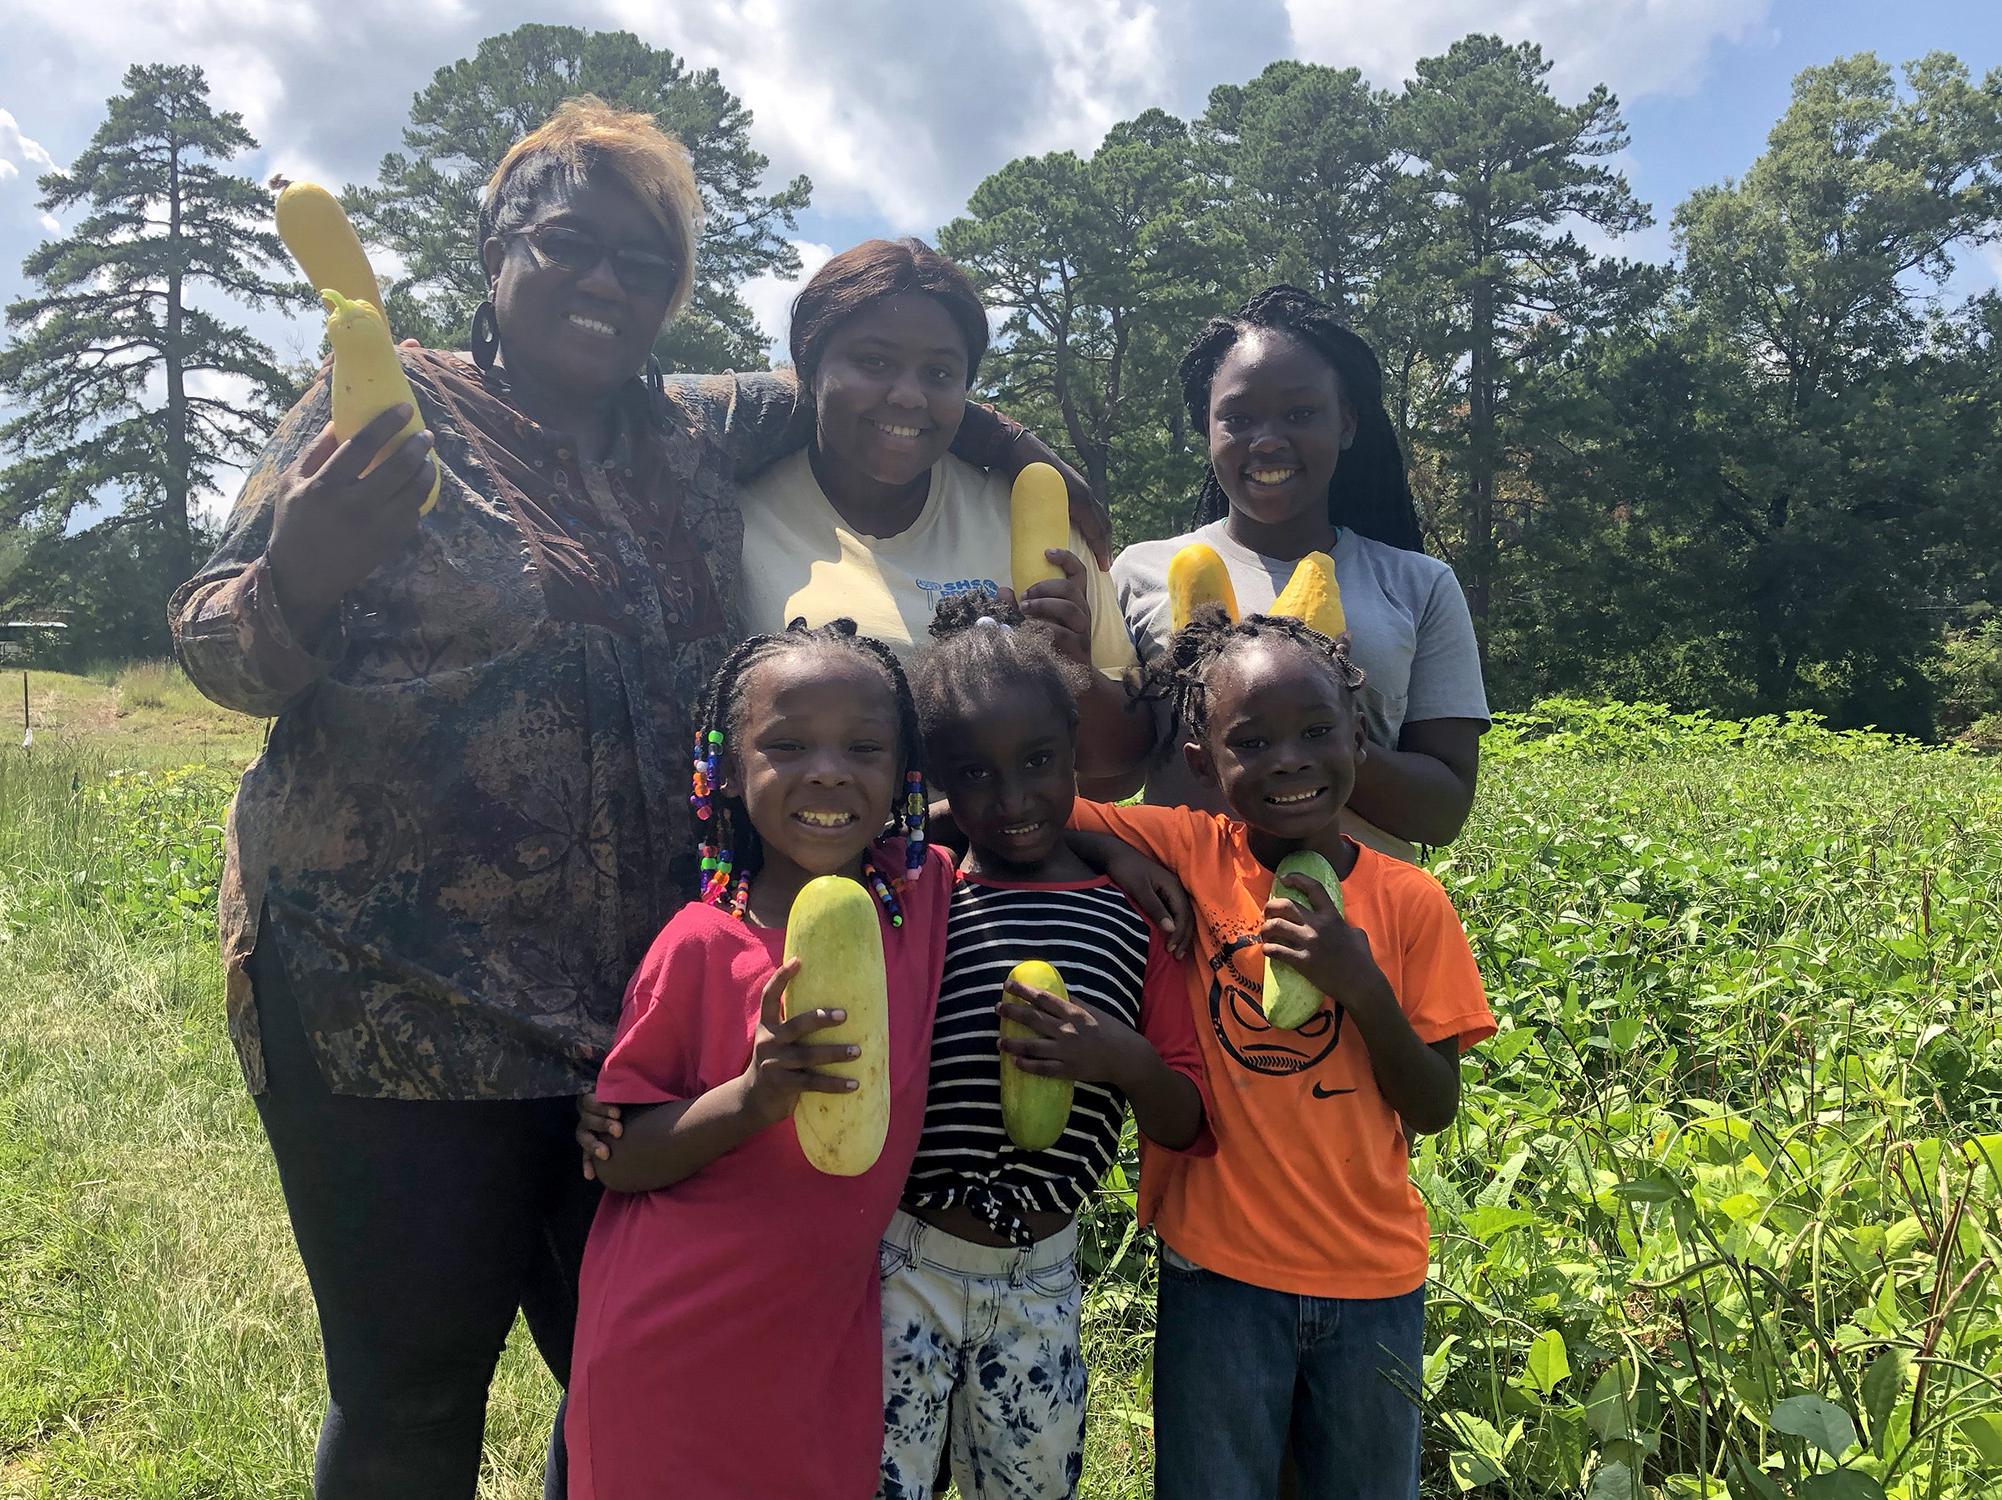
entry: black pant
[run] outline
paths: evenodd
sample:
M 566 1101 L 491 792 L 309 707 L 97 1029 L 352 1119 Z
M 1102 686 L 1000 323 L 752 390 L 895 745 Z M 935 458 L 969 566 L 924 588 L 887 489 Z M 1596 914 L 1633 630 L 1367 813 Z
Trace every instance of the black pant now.
M 577 1304 L 577 1275 L 598 1189 L 579 1172 L 572 1099 L 428 1102 L 335 1096 L 319 1072 L 277 949 L 280 935 L 266 928 L 250 964 L 269 1083 L 256 1102 L 277 1163 L 291 1223 L 320 1317 L 329 1395 L 315 1463 L 316 1500 L 470 1500 L 475 1496 L 489 1385 L 518 1308 L 552 1374 L 567 1383 Z M 560 1429 L 553 1443 L 546 1494 L 562 1495 Z

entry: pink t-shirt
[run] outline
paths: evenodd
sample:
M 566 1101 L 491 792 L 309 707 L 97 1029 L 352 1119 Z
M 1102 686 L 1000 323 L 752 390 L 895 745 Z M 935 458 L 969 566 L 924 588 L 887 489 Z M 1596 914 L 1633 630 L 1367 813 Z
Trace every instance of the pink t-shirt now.
M 859 1178 L 824 1175 L 806 1162 L 790 1119 L 767 1129 L 677 1185 L 643 1194 L 606 1193 L 596 1218 L 583 1265 L 567 1424 L 572 1500 L 736 1500 L 750 1495 L 853 1500 L 876 1492 L 883 1419 L 878 1243 L 896 1208 L 922 1124 L 952 868 L 936 848 L 902 896 L 903 927 L 883 926 L 889 992 L 891 1117 L 887 1142 L 878 1163 Z M 692 902 L 667 923 L 629 986 L 617 1036 L 597 1088 L 610 1103 L 641 1104 L 693 1098 L 740 1075 L 748 1064 L 762 988 L 782 957 L 784 931 L 753 926 Z M 902 846 L 881 847 L 889 868 L 901 868 Z

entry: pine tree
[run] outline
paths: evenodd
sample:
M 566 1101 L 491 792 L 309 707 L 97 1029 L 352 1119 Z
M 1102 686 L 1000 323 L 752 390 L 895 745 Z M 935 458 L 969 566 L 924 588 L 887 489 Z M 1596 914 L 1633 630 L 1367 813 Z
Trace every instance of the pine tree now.
M 291 384 L 268 347 L 215 310 L 218 302 L 256 307 L 304 301 L 304 288 L 270 270 L 289 264 L 270 224 L 270 194 L 220 165 L 258 147 L 237 114 L 212 110 L 201 68 L 138 64 L 128 69 L 92 142 L 69 168 L 39 178 L 45 214 L 87 205 L 88 213 L 66 236 L 41 243 L 23 262 L 24 273 L 37 289 L 6 309 L 11 342 L 0 354 L 0 392 L 21 414 L 0 425 L 0 446 L 13 462 L 0 474 L 0 522 L 71 533 L 81 513 L 96 528 L 129 528 L 148 581 L 128 607 L 145 621 L 136 636 L 163 648 L 165 598 L 195 567 L 192 502 L 217 485 L 221 470 L 252 458 L 272 428 Z
M 1547 357 L 1574 335 L 1620 315 L 1635 278 L 1581 244 L 1574 230 L 1587 225 L 1613 236 L 1644 227 L 1650 220 L 1621 175 L 1601 163 L 1628 144 L 1617 101 L 1602 84 L 1577 105 L 1560 104 L 1548 86 L 1549 63 L 1534 44 L 1505 45 L 1499 37 L 1474 35 L 1459 40 L 1443 56 L 1423 59 L 1391 113 L 1391 129 L 1414 166 L 1420 230 L 1402 273 L 1445 290 L 1458 332 L 1443 352 L 1464 372 L 1464 543 L 1454 561 L 1477 621 L 1488 615 L 1499 570 L 1497 517 L 1509 444 L 1511 395 L 1526 362 Z

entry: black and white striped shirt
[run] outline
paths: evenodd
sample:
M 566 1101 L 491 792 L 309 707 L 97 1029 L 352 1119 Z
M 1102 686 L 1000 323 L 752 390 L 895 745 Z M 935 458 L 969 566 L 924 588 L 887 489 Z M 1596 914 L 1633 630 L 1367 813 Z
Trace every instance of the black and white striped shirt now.
M 1036 1210 L 1075 1215 L 1114 1157 L 1126 1106 L 1124 1095 L 1107 1084 L 1078 1082 L 1068 1124 L 1061 1138 L 1042 1151 L 1024 1152 L 1007 1137 L 1000 1109 L 997 1003 L 1010 970 L 1025 959 L 1042 959 L 1059 971 L 1072 997 L 1142 1032 L 1171 1067 L 1200 1081 L 1202 1066 L 1184 984 L 1172 957 L 1122 891 L 1108 882 L 1022 885 L 963 877 L 951 899 L 924 1124 L 904 1198 L 909 1206 L 940 1209 L 966 1204 L 1009 1240 L 1026 1245 L 1031 1237 L 1023 1216 Z

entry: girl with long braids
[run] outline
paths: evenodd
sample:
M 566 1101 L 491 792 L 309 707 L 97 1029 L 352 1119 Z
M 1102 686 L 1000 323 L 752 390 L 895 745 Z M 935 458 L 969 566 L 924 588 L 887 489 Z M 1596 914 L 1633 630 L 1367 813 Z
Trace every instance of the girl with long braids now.
M 748 639 L 714 673 L 694 744 L 693 812 L 704 835 L 702 892 L 666 924 L 632 981 L 597 1094 L 624 1109 L 617 1144 L 593 1164 L 607 1191 L 586 1247 L 566 1430 L 575 1500 L 735 1500 L 745 1494 L 850 1500 L 876 1489 L 883 1423 L 877 1246 L 896 1209 L 919 1138 L 952 872 L 948 858 L 925 843 L 921 740 L 910 691 L 896 658 L 845 620 Z M 818 1009 L 780 1019 L 797 961 L 781 964 L 787 915 L 806 881 L 830 873 L 860 880 L 878 896 L 888 974 L 890 1135 L 877 1163 L 860 1177 L 827 1176 L 806 1162 L 790 1117 L 802 1092 L 839 1092 L 853 1083 L 821 1068 L 857 1055 L 856 1047 L 815 1041 L 842 1013 Z M 772 1424 L 790 1412 L 804 1418 L 776 1440 Z
M 1129 628 L 1149 663 L 1165 656 L 1171 629 L 1165 579 L 1170 558 L 1185 544 L 1204 542 L 1222 556 L 1245 614 L 1268 608 L 1302 556 L 1320 550 L 1333 557 L 1356 664 L 1368 675 L 1361 705 L 1371 753 L 1361 763 L 1343 824 L 1352 837 L 1409 860 L 1416 844 L 1443 844 L 1456 837 L 1471 807 L 1488 713 L 1470 614 L 1450 566 L 1424 554 L 1402 456 L 1383 403 L 1381 373 L 1373 351 L 1310 294 L 1283 284 L 1260 291 L 1232 316 L 1214 319 L 1197 334 L 1179 367 L 1191 427 L 1207 437 L 1209 460 L 1191 533 L 1127 547 L 1111 570 Z M 1214 789 L 1204 789 L 1171 741 L 1147 775 L 1147 801 L 1222 810 Z

